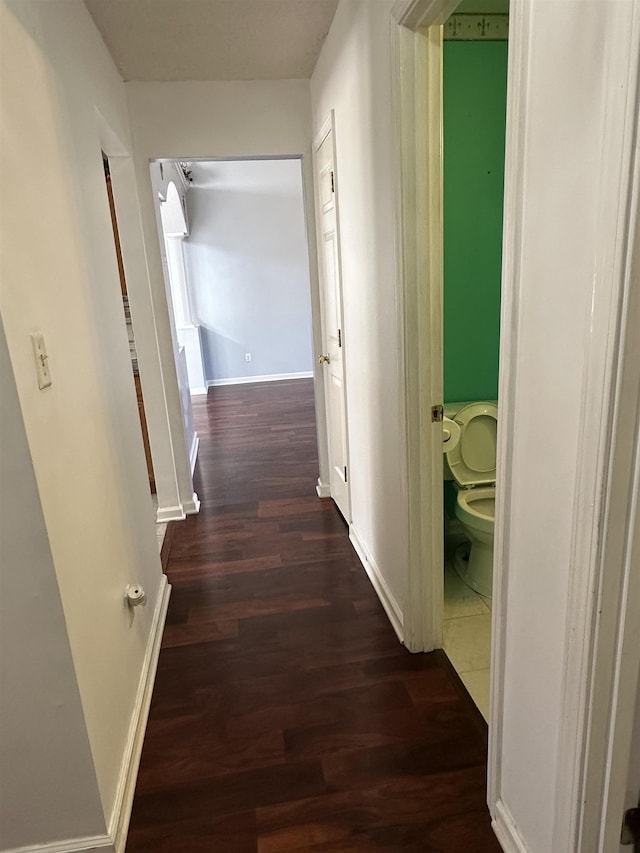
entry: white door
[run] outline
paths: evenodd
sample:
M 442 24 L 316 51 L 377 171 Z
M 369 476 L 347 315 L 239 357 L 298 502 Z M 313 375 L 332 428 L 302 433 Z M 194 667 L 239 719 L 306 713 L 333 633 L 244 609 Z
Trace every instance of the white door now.
M 317 204 L 319 266 L 322 316 L 322 339 L 323 349 L 320 357 L 324 378 L 330 478 L 329 484 L 331 496 L 346 520 L 350 521 L 350 502 L 348 480 L 348 451 L 345 389 L 344 344 L 338 220 L 336 201 L 336 172 L 335 168 L 333 124 L 331 118 L 317 138 L 315 149 L 315 184 Z

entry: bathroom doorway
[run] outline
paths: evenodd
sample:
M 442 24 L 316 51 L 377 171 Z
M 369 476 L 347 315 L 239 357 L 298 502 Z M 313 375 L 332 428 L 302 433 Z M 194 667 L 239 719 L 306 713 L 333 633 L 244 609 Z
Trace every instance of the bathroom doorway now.
M 493 549 L 495 503 L 503 209 L 509 0 L 464 0 L 442 27 L 442 195 L 443 439 L 444 571 L 443 648 L 484 718 L 489 718 Z

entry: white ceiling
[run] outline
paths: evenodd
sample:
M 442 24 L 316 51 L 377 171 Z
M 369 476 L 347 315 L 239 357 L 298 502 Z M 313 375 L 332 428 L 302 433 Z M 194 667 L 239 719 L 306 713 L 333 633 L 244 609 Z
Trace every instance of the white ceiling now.
M 321 47 L 332 21 L 338 0 L 84 0 L 124 80 L 142 81 L 229 80 L 306 78 L 311 76 Z

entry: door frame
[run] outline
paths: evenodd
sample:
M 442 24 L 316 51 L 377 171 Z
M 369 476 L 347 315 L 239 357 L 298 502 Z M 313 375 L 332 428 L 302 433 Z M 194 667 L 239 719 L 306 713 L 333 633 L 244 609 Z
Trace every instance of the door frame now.
M 340 283 L 339 297 L 342 320 L 343 400 L 345 427 L 345 448 L 348 477 L 346 482 L 349 510 L 349 517 L 345 519 L 351 526 L 351 474 L 349 444 L 349 422 L 347 400 L 347 345 L 348 335 L 344 329 L 345 321 L 342 279 L 342 266 L 340 230 L 339 191 L 335 125 L 335 111 L 332 109 L 314 136 L 312 147 L 313 169 L 313 185 L 314 189 L 318 277 L 320 346 L 317 356 L 323 351 L 325 336 L 325 324 L 324 279 L 321 263 L 321 249 L 323 237 L 321 230 L 322 217 L 320 208 L 321 202 L 317 158 L 317 151 L 331 132 L 332 138 L 332 147 L 334 178 L 334 199 L 338 274 Z M 318 365 L 316 357 L 314 366 L 318 384 L 322 383 L 323 393 L 323 415 L 326 428 L 323 438 L 326 443 L 326 454 L 328 461 L 326 482 L 319 478 L 316 491 L 319 497 L 324 498 L 331 497 L 329 473 L 330 469 L 329 449 L 328 406 L 329 395 L 327 392 L 322 365 Z
M 400 0 L 392 13 L 397 25 L 392 28 L 394 118 L 399 165 L 396 217 L 401 311 L 399 336 L 404 348 L 404 377 L 407 509 L 408 517 L 408 581 L 403 610 L 405 643 L 411 652 L 431 651 L 442 646 L 444 587 L 443 573 L 432 569 L 441 562 L 444 547 L 443 524 L 443 464 L 441 423 L 432 421 L 432 405 L 443 402 L 442 340 L 443 286 L 442 248 L 443 240 L 442 201 L 442 37 L 439 26 L 422 27 L 423 20 L 436 21 L 434 0 Z M 459 0 L 448 0 L 448 6 L 455 6 Z
M 598 547 L 597 604 L 594 621 L 585 725 L 585 755 L 578 782 L 582 807 L 576 821 L 579 851 L 586 853 L 605 853 L 618 849 L 623 810 L 637 805 L 638 790 L 633 801 L 627 788 L 629 759 L 640 698 L 639 658 L 640 636 L 640 339 L 636 331 L 640 328 L 640 125 L 640 108 L 636 106 L 636 114 L 632 126 L 630 167 L 633 179 L 630 191 L 621 201 L 621 209 L 625 209 L 628 232 L 623 238 L 616 263 L 622 283 L 618 345 L 613 366 L 614 382 L 602 537 Z M 640 43 L 640 4 L 636 4 L 635 43 Z M 636 101 L 640 90 L 640 73 L 636 70 Z
M 631 571 L 632 555 L 638 560 L 638 505 L 629 499 L 631 484 L 638 480 L 638 423 L 640 408 L 637 375 L 640 352 L 631 330 L 640 322 L 639 296 L 631 290 L 632 258 L 636 275 L 640 242 L 637 214 L 640 160 L 637 107 L 640 4 L 635 0 L 629 29 L 612 34 L 620 51 L 611 51 L 610 62 L 616 73 L 607 74 L 605 84 L 617 123 L 624 126 L 624 158 L 612 156 L 611 130 L 605 132 L 601 164 L 603 211 L 616 207 L 615 239 L 603 228 L 594 290 L 593 321 L 588 341 L 582 408 L 585 425 L 578 448 L 580 487 L 573 513 L 571 580 L 565 639 L 565 681 L 557 790 L 562 793 L 555 815 L 554 849 L 575 853 L 604 853 L 620 821 L 625 748 L 628 744 L 637 688 L 640 582 Z M 459 0 L 398 0 L 392 11 L 395 116 L 399 157 L 397 224 L 405 369 L 409 561 L 409 590 L 405 613 L 406 643 L 412 651 L 428 651 L 442 644 L 442 459 L 440 425 L 431 423 L 431 405 L 442 402 L 442 268 L 441 25 L 459 4 Z M 525 190 L 521 176 L 526 140 L 520 117 L 525 113 L 529 90 L 528 59 L 532 4 L 522 4 L 510 21 L 504 223 L 503 289 L 501 319 L 498 466 L 504 477 L 497 491 L 492 645 L 488 799 L 495 831 L 505 850 L 526 851 L 526 845 L 503 798 L 500 778 L 510 544 L 508 515 L 515 404 L 514 369 L 518 350 L 521 211 Z M 628 89 L 620 91 L 614 80 L 628 79 Z M 421 376 L 418 366 L 427 364 L 430 370 Z M 635 481 L 628 472 L 633 461 Z
M 193 488 L 190 462 L 185 441 L 174 358 L 168 359 L 160 344 L 160 332 L 163 325 L 163 316 L 154 302 L 146 259 L 146 247 L 140 216 L 141 196 L 132 156 L 97 109 L 95 113 L 98 146 L 96 156 L 103 152 L 108 157 L 115 208 L 119 229 L 120 246 L 136 340 L 136 349 L 142 390 L 146 405 L 145 409 L 158 503 L 155 522 L 180 520 L 199 511 L 199 499 Z

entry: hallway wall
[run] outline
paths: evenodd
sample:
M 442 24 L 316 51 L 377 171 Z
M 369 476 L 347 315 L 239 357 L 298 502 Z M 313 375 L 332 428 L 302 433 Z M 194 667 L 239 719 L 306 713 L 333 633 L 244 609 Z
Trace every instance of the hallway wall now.
M 126 155 L 129 133 L 123 84 L 84 5 L 73 0 L 5 2 L 0 3 L 2 138 L 1 155 L 2 247 L 0 305 L 64 615 L 106 822 L 111 821 L 125 761 L 156 601 L 162 580 L 101 156 L 104 128 L 108 126 Z M 30 332 L 44 332 L 53 384 L 49 389 L 38 390 Z M 133 612 L 124 603 L 124 587 L 135 580 L 145 585 L 148 605 Z M 42 627 L 41 647 L 53 641 L 54 626 Z M 64 772 L 70 778 L 81 771 L 70 757 Z M 136 209 L 135 186 L 128 184 L 128 204 Z M 25 564 L 24 573 L 36 570 Z
M 349 430 L 351 498 L 353 529 L 401 610 L 404 604 L 407 560 L 407 517 L 404 481 L 403 375 L 395 251 L 394 194 L 395 165 L 391 99 L 390 11 L 394 0 L 371 3 L 360 0 L 342 0 L 311 80 L 314 133 L 318 130 L 334 108 L 338 200 L 340 217 Z
M 0 769 L 0 850 L 105 833 L 105 826 L 56 575 L 2 323 L 0 324 L 0 539 Z
M 317 317 L 320 313 L 318 291 L 311 158 L 311 106 L 308 80 L 152 83 L 130 82 L 125 84 L 132 132 L 148 265 L 152 288 L 157 298 L 161 298 L 164 287 L 148 161 L 156 159 L 174 159 L 263 157 L 302 154 L 303 183 L 310 258 L 311 303 Z M 324 390 L 322 370 L 314 374 L 320 457 L 320 478 L 327 483 L 326 432 L 322 404 Z M 313 347 L 316 354 L 321 351 L 320 328 L 313 326 Z M 168 323 L 158 344 L 164 348 L 171 346 Z
M 313 367 L 309 266 L 305 229 L 301 166 L 299 159 L 194 163 L 195 182 L 187 197 L 191 231 L 184 248 L 195 320 L 201 326 L 206 377 L 211 382 L 242 380 L 268 375 L 311 374 Z M 244 361 L 246 352 L 251 353 L 251 362 Z

